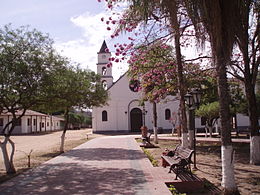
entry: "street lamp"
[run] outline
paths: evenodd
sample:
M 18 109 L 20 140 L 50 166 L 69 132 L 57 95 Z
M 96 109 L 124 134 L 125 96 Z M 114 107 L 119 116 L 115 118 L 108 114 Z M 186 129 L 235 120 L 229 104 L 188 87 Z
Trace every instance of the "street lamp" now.
M 189 118 L 188 122 L 189 128 L 189 132 L 190 148 L 193 148 L 194 152 L 194 169 L 197 169 L 196 164 L 196 142 L 195 125 L 195 111 L 196 107 L 200 104 L 201 97 L 201 93 L 198 89 L 194 89 L 189 93 L 188 93 L 184 96 L 185 98 L 185 103 L 187 104 L 188 108 L 188 118 Z

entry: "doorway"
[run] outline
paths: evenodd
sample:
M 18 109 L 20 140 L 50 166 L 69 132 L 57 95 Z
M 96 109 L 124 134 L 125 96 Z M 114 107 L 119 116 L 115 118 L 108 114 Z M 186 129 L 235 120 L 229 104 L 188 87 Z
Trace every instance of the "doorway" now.
M 133 108 L 130 113 L 130 118 L 131 128 L 131 132 L 138 132 L 142 131 L 140 129 L 143 124 L 142 116 L 142 112 L 141 109 L 137 108 Z

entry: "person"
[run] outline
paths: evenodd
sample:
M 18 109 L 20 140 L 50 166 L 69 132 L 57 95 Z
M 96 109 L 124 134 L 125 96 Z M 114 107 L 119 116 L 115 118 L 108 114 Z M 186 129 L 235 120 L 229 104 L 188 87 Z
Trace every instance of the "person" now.
M 174 135 L 175 127 L 176 127 L 177 117 L 177 113 L 176 112 L 172 112 L 172 117 L 170 118 L 170 122 L 171 122 L 173 126 L 172 129 L 172 137 Z
M 146 138 L 148 133 L 148 128 L 145 126 L 143 126 L 139 129 L 141 129 L 141 133 L 143 138 Z

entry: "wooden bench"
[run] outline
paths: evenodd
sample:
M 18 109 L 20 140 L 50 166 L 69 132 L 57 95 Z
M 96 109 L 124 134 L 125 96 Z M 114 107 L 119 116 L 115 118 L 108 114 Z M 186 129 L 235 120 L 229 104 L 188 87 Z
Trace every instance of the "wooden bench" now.
M 169 166 L 170 166 L 169 172 L 170 174 L 172 170 L 175 174 L 176 172 L 176 176 L 175 180 L 178 178 L 181 173 L 187 173 L 192 177 L 193 177 L 193 173 L 192 175 L 190 164 L 192 163 L 191 157 L 192 159 L 192 153 L 193 155 L 194 151 L 183 147 L 179 145 L 174 149 L 175 150 L 169 151 L 165 154 L 161 156 L 163 164 L 164 167 Z

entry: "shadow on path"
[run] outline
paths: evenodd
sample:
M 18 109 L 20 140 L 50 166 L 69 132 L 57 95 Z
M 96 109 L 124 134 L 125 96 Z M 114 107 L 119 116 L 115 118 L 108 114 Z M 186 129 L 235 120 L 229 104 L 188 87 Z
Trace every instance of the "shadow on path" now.
M 64 156 L 72 158 L 76 160 L 86 161 L 91 160 L 101 161 L 118 160 L 137 160 L 144 159 L 145 157 L 143 153 L 141 151 L 137 150 L 126 149 L 116 148 L 79 148 L 75 150 L 72 150 L 64 154 Z
M 26 173 L 17 177 L 11 181 L 4 183 L 0 186 L 0 194 L 48 194 L 133 194 L 137 191 L 143 188 L 144 183 L 146 182 L 144 178 L 144 172 L 132 169 L 108 168 L 100 169 L 95 167 L 73 163 L 61 163 L 59 164 L 48 164 L 26 172 Z

